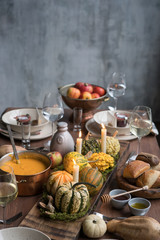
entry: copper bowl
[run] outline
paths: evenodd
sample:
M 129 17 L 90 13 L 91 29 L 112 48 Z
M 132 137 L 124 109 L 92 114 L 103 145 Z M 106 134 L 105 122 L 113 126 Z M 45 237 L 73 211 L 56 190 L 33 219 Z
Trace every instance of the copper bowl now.
M 46 169 L 43 171 L 33 175 L 16 175 L 16 178 L 18 186 L 18 195 L 21 196 L 30 196 L 34 195 L 39 194 L 42 192 L 44 183 L 46 183 L 50 173 L 51 161 L 48 156 L 45 155 L 45 154 L 33 151 L 19 151 L 18 153 L 19 159 L 24 158 L 24 157 L 27 153 L 27 158 L 31 158 L 36 159 L 40 161 L 43 161 L 46 165 Z M 13 158 L 13 153 L 8 153 L 2 157 L 0 161 L 0 165 L 1 165 L 7 162 Z
M 92 111 L 98 108 L 104 101 L 108 101 L 109 99 L 107 95 L 107 92 L 105 88 L 102 88 L 105 90 L 105 94 L 101 97 L 93 99 L 86 99 L 88 100 L 80 99 L 76 99 L 70 98 L 67 96 L 67 92 L 70 87 L 74 87 L 75 84 L 69 84 L 58 88 L 60 95 L 61 95 L 64 102 L 69 108 L 73 109 L 75 107 L 81 107 L 83 110 L 83 119 L 84 121 L 89 119 L 94 116 L 93 115 Z M 91 84 L 94 86 L 96 85 Z M 96 86 L 98 86 L 97 84 Z

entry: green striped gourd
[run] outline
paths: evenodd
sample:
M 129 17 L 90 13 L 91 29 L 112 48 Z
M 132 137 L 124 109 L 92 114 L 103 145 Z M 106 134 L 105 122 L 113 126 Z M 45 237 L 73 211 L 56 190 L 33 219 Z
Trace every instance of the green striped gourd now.
M 83 168 L 87 166 L 90 166 L 89 162 L 88 164 L 88 159 L 84 156 L 81 154 L 77 152 L 71 152 L 67 153 L 64 157 L 63 162 L 64 169 L 71 174 L 73 174 L 73 167 L 75 163 L 78 165 L 79 165 L 79 169 L 81 172 L 82 168 Z
M 70 183 L 66 183 L 58 187 L 58 188 L 55 195 L 55 205 L 58 211 L 65 213 L 72 214 L 82 212 L 87 207 L 89 200 L 89 193 L 87 187 L 83 184 L 71 182 Z
M 103 181 L 103 177 L 100 171 L 99 172 L 97 168 L 84 167 L 86 168 L 83 168 L 80 172 L 79 180 L 80 182 L 89 183 L 95 186 L 96 187 L 92 187 L 92 186 L 87 184 L 86 187 L 87 185 L 88 190 L 90 195 L 92 196 L 98 193 L 101 188 L 102 188 L 104 180 Z

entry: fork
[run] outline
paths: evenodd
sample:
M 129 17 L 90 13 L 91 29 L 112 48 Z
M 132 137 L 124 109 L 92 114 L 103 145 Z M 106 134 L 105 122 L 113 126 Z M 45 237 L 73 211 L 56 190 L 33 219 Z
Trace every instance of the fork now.
M 2 224 L 6 223 L 4 224 L 10 224 L 15 221 L 22 216 L 22 212 L 19 212 L 19 213 L 12 217 L 6 220 L 5 219 L 5 223 L 4 221 L 0 219 L 0 223 Z

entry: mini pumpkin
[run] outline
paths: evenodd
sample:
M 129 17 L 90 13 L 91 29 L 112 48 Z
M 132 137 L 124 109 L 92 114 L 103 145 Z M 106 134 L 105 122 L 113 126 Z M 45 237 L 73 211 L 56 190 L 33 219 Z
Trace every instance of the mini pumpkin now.
M 81 212 L 86 209 L 87 206 L 89 201 L 89 193 L 87 187 L 83 184 L 71 182 L 69 183 L 67 183 L 60 186 L 58 188 L 55 195 L 55 205 L 58 211 L 65 213 L 72 214 Z
M 101 188 L 102 188 L 104 180 L 103 181 L 103 177 L 100 171 L 99 172 L 97 168 L 84 167 L 86 168 L 83 168 L 80 172 L 79 180 L 80 182 L 89 183 L 95 186 L 95 187 L 92 186 L 87 184 L 86 187 L 87 185 L 88 190 L 90 195 L 92 196 L 98 193 Z
M 63 162 L 64 169 L 71 174 L 73 174 L 73 167 L 75 163 L 78 165 L 79 165 L 79 169 L 81 172 L 82 168 L 83 168 L 87 166 L 90 166 L 89 162 L 88 164 L 88 159 L 84 156 L 81 154 L 77 152 L 71 152 L 67 153 L 64 157 Z
M 86 236 L 90 238 L 99 238 L 103 236 L 107 230 L 107 226 L 104 220 L 98 216 L 94 214 L 90 214 L 92 215 L 87 216 L 83 222 L 82 225 L 83 231 Z
M 49 193 L 53 196 L 54 196 L 56 191 L 59 186 L 67 182 L 72 182 L 73 180 L 73 176 L 67 172 L 65 171 L 54 171 L 56 172 L 52 172 L 49 177 L 47 181 L 46 187 L 48 192 Z

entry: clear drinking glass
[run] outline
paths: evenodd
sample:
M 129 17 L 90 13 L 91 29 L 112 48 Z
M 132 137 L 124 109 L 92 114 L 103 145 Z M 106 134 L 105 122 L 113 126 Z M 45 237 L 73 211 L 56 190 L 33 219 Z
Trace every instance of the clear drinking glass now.
M 81 129 L 81 125 L 82 119 L 83 109 L 79 107 L 74 107 L 73 110 L 73 131 L 80 131 Z
M 59 93 L 56 93 L 50 92 L 46 94 L 44 98 L 42 111 L 43 115 L 48 121 L 52 122 L 52 138 L 54 134 L 54 124 L 63 117 L 64 113 L 63 102 L 62 104 L 62 99 Z M 46 146 L 49 150 L 50 148 L 51 140 L 50 142 L 49 140 Z
M 125 94 L 126 86 L 125 74 L 123 73 L 114 72 L 112 75 L 112 79 L 111 80 L 108 84 L 107 87 L 107 91 L 110 96 L 114 99 L 115 103 L 114 110 L 117 110 L 117 102 L 119 97 L 124 95 Z
M 22 144 L 24 148 L 25 146 L 26 150 L 29 146 L 30 148 L 30 136 L 31 122 L 30 121 L 26 123 L 21 122 L 23 123 L 21 123 L 22 133 Z
M 152 128 L 152 115 L 151 108 L 150 108 L 146 106 L 136 106 L 133 110 L 129 119 L 130 131 L 130 132 L 138 138 L 138 143 L 137 154 L 141 153 L 140 152 L 140 142 L 142 137 L 147 136 L 150 132 Z
M 3 207 L 3 226 L 5 227 L 6 220 L 5 217 L 5 209 L 6 205 L 12 201 L 16 198 L 18 193 L 18 189 L 15 175 L 14 174 L 13 168 L 10 166 L 5 164 L 2 166 L 0 166 L 0 206 Z

